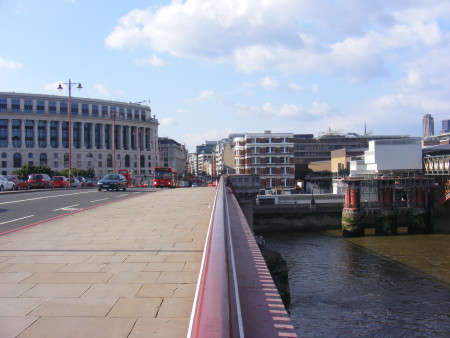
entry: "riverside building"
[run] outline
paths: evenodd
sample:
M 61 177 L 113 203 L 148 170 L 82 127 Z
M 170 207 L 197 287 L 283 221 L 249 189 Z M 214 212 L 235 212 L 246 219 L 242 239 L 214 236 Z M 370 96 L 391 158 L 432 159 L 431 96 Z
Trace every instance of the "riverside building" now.
M 294 163 L 294 154 L 293 133 L 271 133 L 271 131 L 266 131 L 263 133 L 247 133 L 242 137 L 234 137 L 235 163 L 236 174 L 256 174 L 260 175 L 261 188 L 287 187 L 286 188 L 294 187 L 295 183 L 294 176 L 295 172 Z
M 158 121 L 151 113 L 150 107 L 146 105 L 94 99 L 71 97 L 71 143 L 69 139 L 68 98 L 64 96 L 0 92 L 0 134 L 1 174 L 10 174 L 24 164 L 45 165 L 57 172 L 68 168 L 70 151 L 72 168 L 87 169 L 92 168 L 98 177 L 122 169 L 129 169 L 136 175 L 151 174 L 154 167 L 159 166 L 158 137 Z

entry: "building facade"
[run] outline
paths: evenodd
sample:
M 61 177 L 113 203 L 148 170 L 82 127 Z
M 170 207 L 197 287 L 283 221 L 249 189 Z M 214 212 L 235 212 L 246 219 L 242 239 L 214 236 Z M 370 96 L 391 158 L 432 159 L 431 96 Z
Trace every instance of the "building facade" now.
M 434 135 L 434 119 L 430 114 L 426 114 L 423 118 L 423 137 L 429 137 Z
M 271 133 L 271 131 L 266 131 L 263 133 L 248 133 L 243 136 L 234 138 L 235 160 L 235 164 L 236 174 L 255 174 L 260 175 L 261 187 L 265 188 L 284 187 L 289 188 L 295 186 L 294 173 L 295 175 L 293 137 L 293 133 Z
M 45 165 L 56 171 L 67 169 L 70 161 L 72 168 L 93 169 L 98 177 L 118 169 L 129 169 L 136 175 L 152 174 L 154 167 L 159 166 L 158 135 L 158 121 L 151 113 L 150 107 L 139 104 L 85 98 L 71 97 L 71 105 L 69 110 L 67 96 L 0 92 L 0 134 L 1 174 L 10 174 L 24 164 Z M 70 111 L 71 141 L 69 143 L 69 120 L 68 111 Z
M 159 139 L 159 146 L 161 158 L 162 166 L 172 168 L 176 170 L 180 178 L 185 178 L 187 171 L 187 151 L 185 146 L 172 139 L 165 137 Z

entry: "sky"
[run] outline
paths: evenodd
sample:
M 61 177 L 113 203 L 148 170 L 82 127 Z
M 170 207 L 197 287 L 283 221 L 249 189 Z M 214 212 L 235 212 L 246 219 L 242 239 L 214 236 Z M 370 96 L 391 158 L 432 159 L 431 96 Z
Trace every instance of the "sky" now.
M 450 118 L 450 0 L 175 0 L 171 1 L 155 0 L 0 0 L 0 91 L 68 96 L 68 91 L 56 91 L 59 82 L 81 82 L 83 88 L 80 92 L 72 91 L 73 96 L 128 102 L 149 102 L 153 113 L 159 121 L 159 136 L 172 138 L 186 146 L 191 153 L 203 142 L 222 139 L 233 133 L 260 132 L 265 131 L 320 135 L 330 130 L 345 133 L 422 136 L 422 116 L 430 113 L 435 119 L 435 132 L 441 131 L 441 120 Z

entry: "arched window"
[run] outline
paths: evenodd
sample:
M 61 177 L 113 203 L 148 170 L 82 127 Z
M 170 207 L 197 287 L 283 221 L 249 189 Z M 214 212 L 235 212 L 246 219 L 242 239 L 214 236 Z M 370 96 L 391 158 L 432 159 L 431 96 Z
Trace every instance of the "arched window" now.
M 41 153 L 39 158 L 39 162 L 41 166 L 47 166 L 47 154 L 45 153 Z
M 20 153 L 15 153 L 13 156 L 13 167 L 16 168 L 20 168 L 22 165 L 22 157 Z
M 107 157 L 107 167 L 112 167 L 113 165 L 113 159 L 111 154 L 108 154 Z
M 87 153 L 86 158 L 92 158 L 93 157 L 92 153 Z
M 128 168 L 130 167 L 130 157 L 127 153 L 125 156 L 125 167 Z

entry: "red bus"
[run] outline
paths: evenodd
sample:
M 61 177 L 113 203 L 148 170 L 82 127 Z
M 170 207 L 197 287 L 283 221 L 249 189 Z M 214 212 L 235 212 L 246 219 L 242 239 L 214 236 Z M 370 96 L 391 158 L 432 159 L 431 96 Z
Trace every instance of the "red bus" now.
M 178 182 L 178 178 L 177 171 L 171 168 L 165 167 L 159 167 L 155 168 L 154 173 L 155 177 L 153 181 L 153 187 L 158 188 L 162 187 L 166 187 L 175 188 L 179 186 Z

